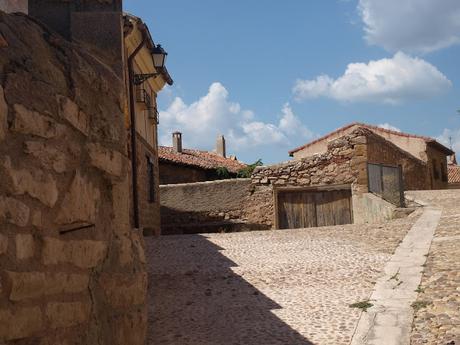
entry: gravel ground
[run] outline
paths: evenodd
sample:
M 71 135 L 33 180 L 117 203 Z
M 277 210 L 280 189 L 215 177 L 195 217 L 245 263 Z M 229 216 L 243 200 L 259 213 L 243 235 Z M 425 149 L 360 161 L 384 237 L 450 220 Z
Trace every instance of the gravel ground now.
M 353 225 L 310 229 L 221 234 L 172 236 L 146 240 L 149 260 L 150 327 L 149 334 L 149 345 L 163 344 L 180 345 L 294 345 L 323 344 L 344 345 L 350 342 L 361 311 L 349 308 L 349 304 L 366 300 L 372 292 L 374 284 L 386 262 L 417 218 L 416 214 L 408 218 L 381 225 L 363 226 Z
M 436 230 L 435 235 L 427 260 L 421 284 L 415 312 L 411 341 L 412 345 L 428 344 L 439 345 L 460 345 L 460 190 L 453 190 L 449 191 L 413 192 L 409 194 L 432 205 L 438 206 L 443 209 L 442 218 Z

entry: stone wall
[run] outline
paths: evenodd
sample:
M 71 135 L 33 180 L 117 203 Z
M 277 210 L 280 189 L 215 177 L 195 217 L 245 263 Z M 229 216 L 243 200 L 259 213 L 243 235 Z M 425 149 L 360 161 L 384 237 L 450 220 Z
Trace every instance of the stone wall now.
M 250 222 L 263 223 L 272 228 L 275 224 L 274 193 L 276 188 L 295 187 L 311 187 L 329 185 L 338 185 L 347 184 L 352 186 L 354 192 L 367 192 L 367 170 L 366 166 L 367 158 L 367 131 L 359 129 L 350 134 L 330 142 L 326 153 L 287 162 L 282 164 L 265 167 L 258 167 L 254 172 L 252 178 L 253 193 L 251 197 L 255 200 L 247 211 L 246 216 Z
M 123 84 L 113 71 L 96 59 L 83 47 L 71 44 L 24 16 L 0 14 L 0 151 L 0 344 L 76 345 L 99 344 L 144 344 L 147 323 L 145 305 L 147 282 L 142 235 L 131 230 L 129 215 L 129 184 L 126 134 L 123 123 Z
M 149 145 L 139 134 L 137 137 L 137 141 L 138 185 L 137 187 L 138 191 L 139 213 L 140 227 L 144 230 L 144 234 L 149 235 L 160 235 L 160 204 L 159 179 L 158 156 L 154 148 Z M 147 164 L 149 158 L 153 162 L 154 178 L 154 197 L 152 201 L 149 194 L 150 184 Z
M 184 184 L 166 185 L 160 186 L 161 204 L 162 234 L 192 233 L 226 231 L 233 231 L 263 229 L 267 228 L 262 224 L 254 224 L 248 223 L 245 217 L 245 211 L 250 203 L 249 197 L 251 196 L 251 179 L 232 179 L 226 180 Z

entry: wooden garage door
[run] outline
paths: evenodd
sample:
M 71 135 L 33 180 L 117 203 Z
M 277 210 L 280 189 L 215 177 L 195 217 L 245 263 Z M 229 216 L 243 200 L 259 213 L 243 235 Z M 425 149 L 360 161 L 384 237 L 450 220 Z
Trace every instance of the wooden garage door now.
M 278 225 L 280 229 L 289 229 L 348 224 L 352 223 L 351 190 L 331 190 L 329 191 L 278 191 Z

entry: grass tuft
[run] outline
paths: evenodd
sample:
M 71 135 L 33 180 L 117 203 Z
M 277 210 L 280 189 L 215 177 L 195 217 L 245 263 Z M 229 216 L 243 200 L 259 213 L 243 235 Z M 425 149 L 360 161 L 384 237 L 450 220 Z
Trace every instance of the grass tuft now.
M 367 309 L 373 306 L 373 304 L 368 300 L 364 301 L 363 301 L 355 303 L 349 305 L 350 308 L 357 308 L 363 310 L 365 312 L 367 312 Z

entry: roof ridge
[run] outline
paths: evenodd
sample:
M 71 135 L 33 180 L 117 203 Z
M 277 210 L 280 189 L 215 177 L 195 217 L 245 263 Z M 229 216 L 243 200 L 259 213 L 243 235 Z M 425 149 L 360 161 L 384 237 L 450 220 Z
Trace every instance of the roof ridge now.
M 364 127 L 364 128 L 377 130 L 383 132 L 405 137 L 422 139 L 428 142 L 433 142 L 437 143 L 442 146 L 445 146 L 439 143 L 433 138 L 427 136 L 423 136 L 409 133 L 405 132 L 392 130 L 373 125 L 368 124 L 360 122 L 353 122 L 343 126 L 335 130 L 330 132 L 323 136 L 303 145 L 291 150 L 288 152 L 290 156 L 297 152 L 314 144 L 324 140 L 339 132 L 347 130 L 353 126 Z

